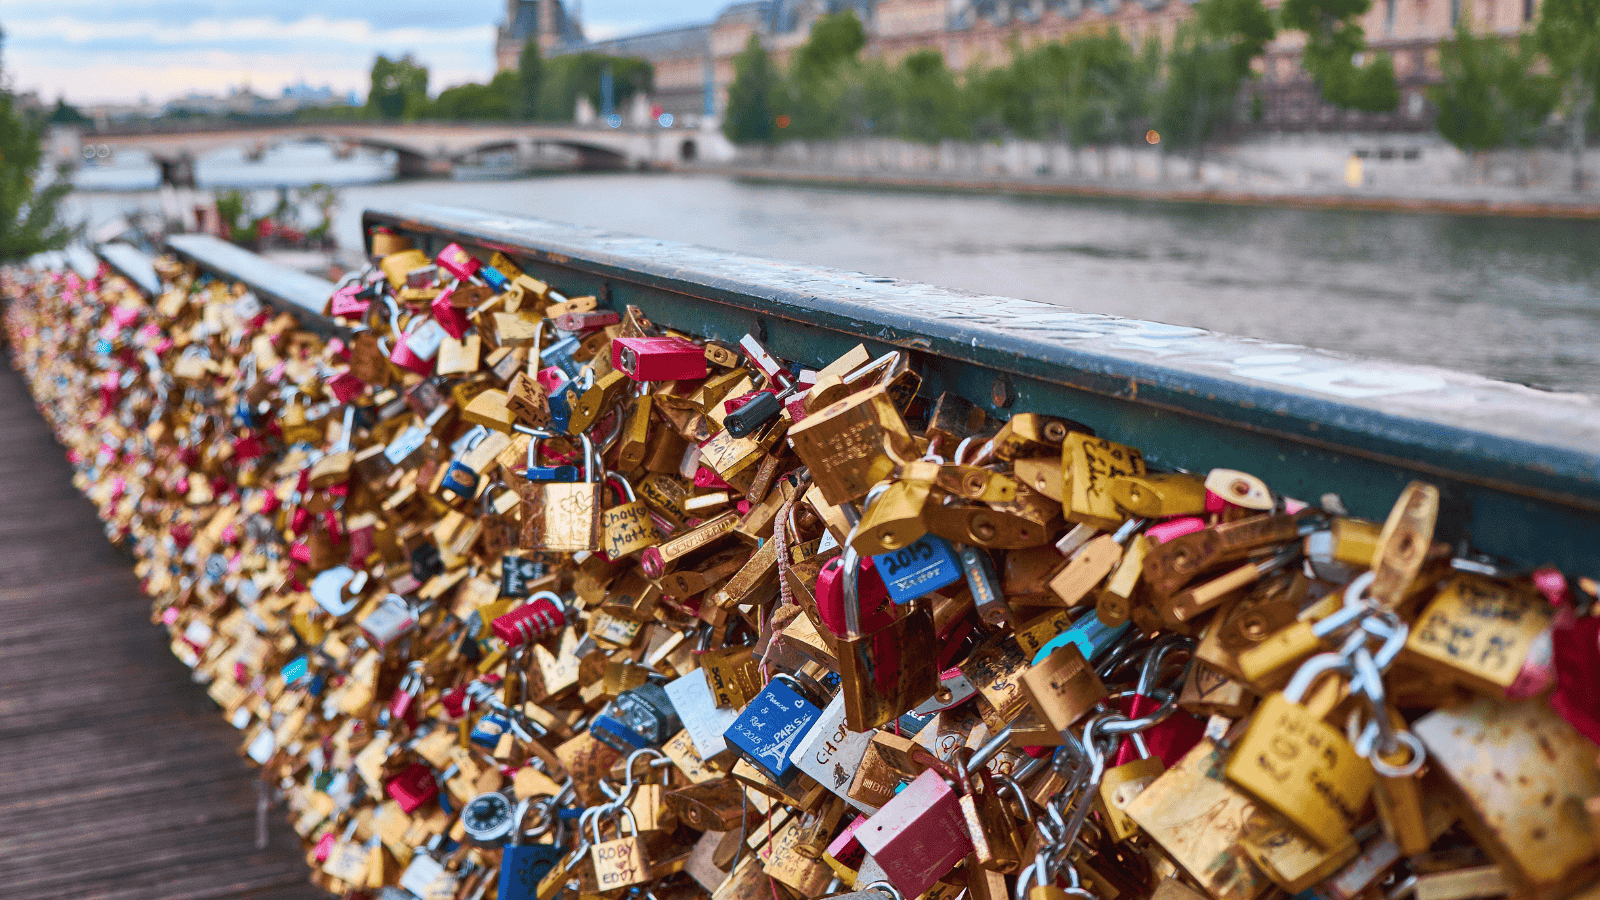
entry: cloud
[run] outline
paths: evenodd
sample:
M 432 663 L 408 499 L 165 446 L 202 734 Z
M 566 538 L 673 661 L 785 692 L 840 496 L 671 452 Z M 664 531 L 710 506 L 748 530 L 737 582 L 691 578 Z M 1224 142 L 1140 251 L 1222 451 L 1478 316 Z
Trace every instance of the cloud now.
M 492 75 L 495 27 L 506 15 L 506 0 L 353 0 L 332 4 L 313 0 L 109 0 L 0 0 L 5 76 L 18 90 L 36 90 L 49 99 L 61 94 L 78 103 L 135 100 L 143 96 L 159 102 L 192 91 L 216 93 L 247 81 L 256 91 L 271 94 L 298 81 L 365 93 L 374 56 L 411 53 L 430 68 L 432 89 L 470 81 L 485 81 Z M 730 0 L 582 0 L 591 38 L 601 40 L 689 22 L 708 21 Z
M 484 24 L 444 28 L 382 27 L 363 19 L 310 16 L 286 24 L 266 17 L 231 19 L 208 18 L 172 24 L 144 18 L 111 23 L 57 15 L 50 18 L 7 22 L 6 70 L 20 90 L 38 90 L 46 97 L 64 94 L 77 102 L 133 100 L 143 95 L 160 101 L 190 91 L 215 92 L 246 82 L 258 91 L 272 93 L 301 80 L 365 93 L 372 59 L 378 54 L 414 53 L 431 71 L 433 85 L 486 80 L 493 72 L 494 25 Z

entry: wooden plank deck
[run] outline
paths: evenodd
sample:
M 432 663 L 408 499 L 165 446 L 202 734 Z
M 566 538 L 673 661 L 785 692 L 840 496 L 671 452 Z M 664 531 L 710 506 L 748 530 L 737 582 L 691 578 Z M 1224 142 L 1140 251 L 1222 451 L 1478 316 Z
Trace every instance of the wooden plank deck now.
M 242 739 L 167 647 L 165 631 L 149 622 L 149 603 L 139 591 L 129 558 L 108 544 L 92 506 L 71 487 L 71 468 L 32 404 L 20 375 L 0 364 L 0 899 L 206 900 L 211 897 L 262 900 L 324 900 L 329 896 L 310 884 L 302 852 L 280 806 L 271 810 L 269 848 L 255 849 L 257 786 L 253 770 L 236 752 Z

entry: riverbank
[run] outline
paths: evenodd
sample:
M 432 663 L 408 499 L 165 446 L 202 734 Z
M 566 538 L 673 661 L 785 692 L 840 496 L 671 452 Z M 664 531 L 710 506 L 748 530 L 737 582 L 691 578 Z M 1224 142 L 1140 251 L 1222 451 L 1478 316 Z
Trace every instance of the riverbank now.
M 1407 193 L 1392 185 L 1346 189 L 1242 186 L 1197 184 L 1176 178 L 1165 181 L 1072 178 L 1059 176 L 953 175 L 883 171 L 841 171 L 792 166 L 738 163 L 679 167 L 679 171 L 721 175 L 756 183 L 946 192 L 950 193 L 1133 199 L 1180 203 L 1201 203 L 1314 210 L 1343 210 L 1586 220 L 1600 220 L 1600 197 L 1586 196 L 1563 200 L 1560 194 L 1491 186 L 1476 188 L 1421 185 Z M 1184 169 L 1188 163 L 1174 159 L 1173 171 Z

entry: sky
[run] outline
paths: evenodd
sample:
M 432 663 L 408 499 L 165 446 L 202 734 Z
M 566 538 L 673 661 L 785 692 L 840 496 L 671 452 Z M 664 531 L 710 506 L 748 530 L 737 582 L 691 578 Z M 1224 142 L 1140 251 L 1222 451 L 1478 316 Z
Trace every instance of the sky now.
M 106 102 L 163 101 L 191 92 L 218 94 L 245 83 L 258 93 L 277 95 L 284 86 L 302 82 L 366 96 L 374 56 L 412 53 L 430 68 L 430 91 L 470 81 L 486 81 L 492 74 L 495 27 L 505 16 L 505 0 L 363 0 L 333 4 L 296 0 L 0 0 L 0 27 L 4 32 L 0 69 L 10 88 L 37 92 L 48 101 L 60 95 L 78 105 Z M 600 40 L 668 25 L 710 20 L 729 0 L 582 0 L 587 35 Z

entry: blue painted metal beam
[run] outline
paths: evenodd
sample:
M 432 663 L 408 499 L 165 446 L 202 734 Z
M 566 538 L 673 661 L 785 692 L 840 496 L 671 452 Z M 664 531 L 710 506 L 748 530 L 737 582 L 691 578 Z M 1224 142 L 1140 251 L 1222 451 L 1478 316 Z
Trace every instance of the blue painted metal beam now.
M 1381 520 L 1405 483 L 1416 477 L 1439 485 L 1445 498 L 1440 535 L 1526 565 L 1557 564 L 1574 571 L 1600 573 L 1600 406 L 1589 396 L 1551 393 L 1442 369 L 1398 364 L 1183 327 L 1084 313 L 1036 301 L 989 296 L 537 220 L 434 205 L 417 204 L 367 211 L 363 223 L 407 234 L 427 253 L 457 241 L 478 252 L 504 251 L 536 275 L 573 291 L 595 293 L 610 307 L 637 304 L 659 323 L 724 341 L 757 332 L 776 354 L 811 364 L 822 364 L 857 343 L 908 350 L 924 375 L 924 393 L 953 390 L 999 414 L 1031 410 L 1067 415 L 1110 437 L 1141 447 L 1154 465 L 1200 471 L 1219 466 L 1251 471 L 1286 493 L 1315 504 L 1326 494 L 1338 494 L 1353 514 Z
M 65 248 L 64 252 L 67 263 L 78 275 L 85 279 L 91 279 L 98 273 L 99 262 L 92 251 L 87 246 L 80 244 L 73 244 Z
M 332 282 L 268 261 L 256 254 L 210 235 L 189 234 L 168 236 L 166 246 L 178 256 L 197 264 L 204 270 L 242 283 L 262 300 L 275 308 L 294 313 L 308 329 L 326 333 L 345 333 L 349 328 L 322 313 L 335 286 Z
M 161 281 L 155 270 L 150 256 L 127 243 L 114 242 L 100 245 L 96 248 L 96 254 L 115 271 L 127 279 L 147 296 L 153 298 L 161 293 Z

